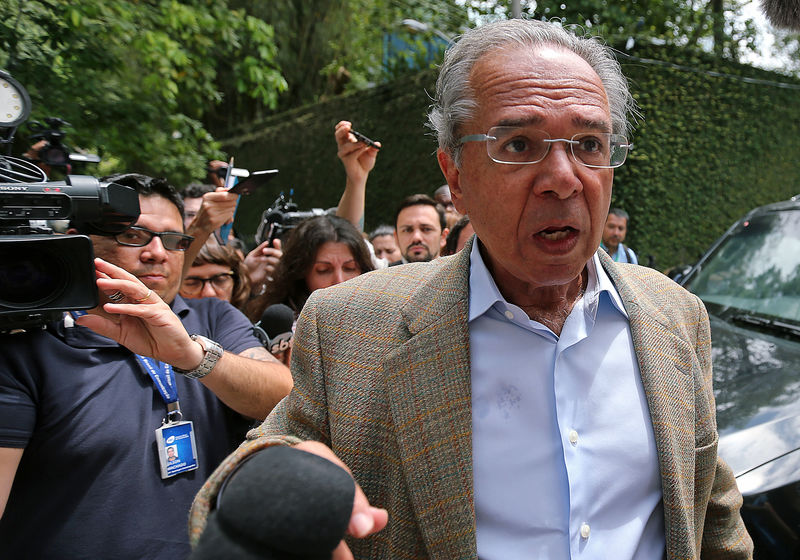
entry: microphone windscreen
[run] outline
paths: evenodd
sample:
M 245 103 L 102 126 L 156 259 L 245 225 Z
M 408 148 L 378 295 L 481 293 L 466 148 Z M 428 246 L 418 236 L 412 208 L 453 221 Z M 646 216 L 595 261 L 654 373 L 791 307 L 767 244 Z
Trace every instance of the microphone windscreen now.
M 194 560 L 207 560 L 223 558 L 233 560 L 277 559 L 318 560 L 329 560 L 345 533 L 352 513 L 355 493 L 355 484 L 350 474 L 337 465 L 316 455 L 285 446 L 278 445 L 264 449 L 250 456 L 229 476 L 218 494 L 216 510 L 209 515 L 206 528 L 190 558 Z
M 762 8 L 767 18 L 773 26 L 778 28 L 791 29 L 800 31 L 800 0 L 761 0 Z
M 271 339 L 288 332 L 291 332 L 294 321 L 294 313 L 288 306 L 279 303 L 268 306 L 263 312 L 260 320 L 257 324 L 267 335 Z

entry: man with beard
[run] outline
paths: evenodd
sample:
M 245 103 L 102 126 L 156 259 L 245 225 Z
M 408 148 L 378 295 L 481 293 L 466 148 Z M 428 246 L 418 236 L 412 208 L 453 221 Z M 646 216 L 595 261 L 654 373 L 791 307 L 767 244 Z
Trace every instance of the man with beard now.
M 448 232 L 444 210 L 435 200 L 425 194 L 415 194 L 404 199 L 399 206 L 396 215 L 396 238 L 402 254 L 402 260 L 391 263 L 390 266 L 412 262 L 428 262 L 438 257 L 445 244 Z

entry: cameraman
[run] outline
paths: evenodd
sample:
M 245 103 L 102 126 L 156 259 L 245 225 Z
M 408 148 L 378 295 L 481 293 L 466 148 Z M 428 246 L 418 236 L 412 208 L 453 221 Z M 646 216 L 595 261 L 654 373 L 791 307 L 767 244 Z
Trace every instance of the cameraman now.
M 185 515 L 200 485 L 240 440 L 230 433 L 240 415 L 262 420 L 291 389 L 291 376 L 287 368 L 273 359 L 253 335 L 250 322 L 229 304 L 215 298 L 184 300 L 178 294 L 185 250 L 192 239 L 183 233 L 182 204 L 177 192 L 163 180 L 130 173 L 109 179 L 138 190 L 141 212 L 137 224 L 117 236 L 91 236 L 96 256 L 97 282 L 103 304 L 84 315 L 74 312 L 40 330 L 0 337 L 0 533 L 4 558 L 185 558 L 189 552 Z M 181 469 L 169 462 L 164 449 L 178 442 L 172 432 L 180 427 L 183 446 L 193 440 L 186 456 L 181 449 Z

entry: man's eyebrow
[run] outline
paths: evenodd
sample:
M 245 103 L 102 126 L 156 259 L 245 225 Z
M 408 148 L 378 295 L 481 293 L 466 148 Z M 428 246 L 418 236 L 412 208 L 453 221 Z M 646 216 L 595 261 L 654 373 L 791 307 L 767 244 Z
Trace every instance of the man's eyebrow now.
M 531 116 L 531 117 L 511 119 L 504 119 L 498 122 L 495 126 L 520 127 L 532 125 L 537 125 L 542 123 L 543 119 L 539 116 Z
M 612 128 L 609 122 L 605 120 L 586 119 L 581 117 L 576 117 L 571 120 L 575 126 L 583 129 L 599 131 L 608 133 L 612 132 Z

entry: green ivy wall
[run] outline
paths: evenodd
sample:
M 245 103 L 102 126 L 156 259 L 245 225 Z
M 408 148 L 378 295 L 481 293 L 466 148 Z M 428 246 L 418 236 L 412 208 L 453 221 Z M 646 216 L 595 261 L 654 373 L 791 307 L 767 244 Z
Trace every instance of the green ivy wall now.
M 625 165 L 616 172 L 612 205 L 622 207 L 631 214 L 628 241 L 645 264 L 651 255 L 660 270 L 693 261 L 736 219 L 752 207 L 784 199 L 800 193 L 800 80 L 734 63 L 718 61 L 709 55 L 660 46 L 633 52 L 634 58 L 620 55 L 620 61 L 644 116 L 633 133 L 634 150 Z M 356 129 L 384 144 L 368 184 L 366 204 L 366 229 L 392 222 L 395 203 L 408 194 L 433 191 L 444 182 L 435 157 L 436 141 L 425 125 L 436 74 L 428 71 L 362 92 L 346 95 L 242 126 L 222 142 L 227 152 L 236 157 L 236 165 L 254 169 L 279 168 L 279 176 L 263 189 L 243 200 L 237 218 L 237 229 L 250 242 L 263 210 L 282 192 L 294 191 L 293 197 L 302 209 L 335 207 L 344 186 L 344 171 L 336 155 L 333 131 L 338 120 L 352 120 Z

